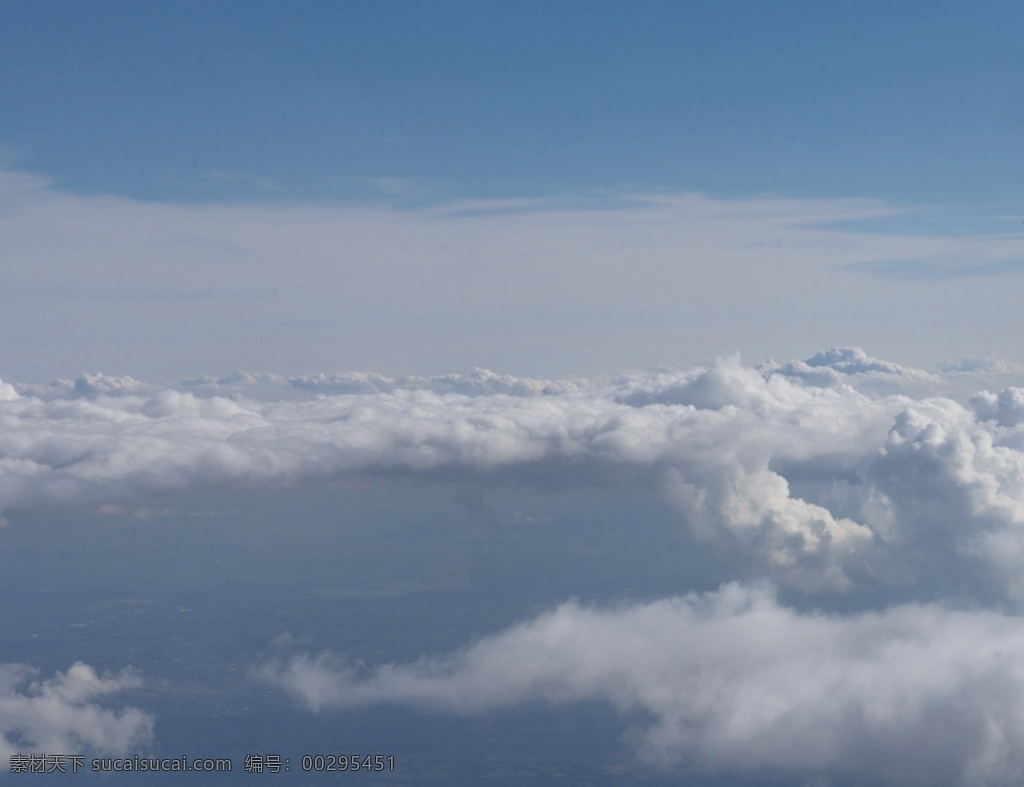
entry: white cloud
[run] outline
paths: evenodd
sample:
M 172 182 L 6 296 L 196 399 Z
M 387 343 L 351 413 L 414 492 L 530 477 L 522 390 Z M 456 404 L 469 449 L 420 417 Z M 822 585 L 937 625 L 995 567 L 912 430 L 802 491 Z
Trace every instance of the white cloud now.
M 946 579 L 951 585 L 964 582 L 1024 599 L 1024 582 L 1021 578 L 1024 537 L 1024 454 L 1020 449 L 1023 435 L 1019 429 L 1001 429 L 995 424 L 977 422 L 972 411 L 939 399 L 923 407 L 919 402 L 899 414 L 880 454 L 870 465 L 867 478 L 892 506 L 891 528 L 886 535 L 891 544 L 920 563 L 931 563 L 925 574 Z M 1017 397 L 1015 389 L 995 398 L 1002 421 L 1009 420 Z M 982 417 L 990 415 L 982 409 Z
M 1024 600 L 1024 586 L 1014 578 L 1024 569 L 1024 431 L 1019 422 L 1018 390 L 976 394 L 967 407 L 953 399 L 915 394 L 921 386 L 941 390 L 942 378 L 870 358 L 858 350 L 835 349 L 804 362 L 744 367 L 733 357 L 709 365 L 591 379 L 549 380 L 478 372 L 465 376 L 391 378 L 357 374 L 297 378 L 239 373 L 220 380 L 195 380 L 176 390 L 97 374 L 50 386 L 9 386 L 0 407 L 0 509 L 60 503 L 158 510 L 141 498 L 150 493 L 223 485 L 279 485 L 356 473 L 453 471 L 482 483 L 514 483 L 522 466 L 542 467 L 546 483 L 558 485 L 561 478 L 645 479 L 679 510 L 685 527 L 732 562 L 737 577 L 762 576 L 810 592 L 873 586 L 955 583 L 967 596 Z M 880 382 L 907 392 L 882 395 Z M 802 365 L 828 374 L 804 375 Z
M 1024 779 L 1024 631 L 1019 618 L 981 611 L 956 611 L 937 605 L 907 605 L 845 617 L 799 612 L 780 606 L 766 587 L 728 585 L 715 592 L 610 609 L 588 608 L 571 602 L 450 655 L 360 670 L 331 655 L 298 656 L 263 666 L 258 674 L 285 689 L 314 712 L 392 701 L 458 713 L 477 713 L 538 701 L 556 704 L 595 699 L 609 702 L 639 726 L 633 731 L 641 756 L 653 763 L 745 771 L 773 768 L 799 775 L 830 773 L 852 776 L 863 782 L 897 784 L 1011 784 Z
M 93 754 L 126 755 L 151 742 L 154 720 L 150 715 L 131 707 L 111 711 L 95 700 L 142 685 L 140 679 L 128 670 L 116 675 L 99 676 L 92 667 L 78 661 L 66 671 L 44 680 L 37 679 L 38 670 L 19 664 L 0 664 L 0 762 L 8 769 L 12 753 L 83 755 Z
M 3 376 L 36 382 L 90 368 L 158 380 L 256 366 L 294 375 L 325 368 L 370 368 L 389 374 L 428 374 L 483 365 L 530 374 L 597 373 L 741 351 L 752 357 L 805 355 L 825 344 L 855 341 L 917 364 L 931 364 L 947 353 L 969 354 L 981 348 L 1013 356 L 1020 309 L 1006 279 L 1016 273 L 943 279 L 945 262 L 989 272 L 1019 257 L 1019 238 L 1005 235 L 939 236 L 854 229 L 853 219 L 899 215 L 901 208 L 871 200 L 801 200 L 770 197 L 718 200 L 697 195 L 624 193 L 498 202 L 464 200 L 414 209 L 345 204 L 200 205 L 145 203 L 119 197 L 70 195 L 31 175 L 0 171 L 0 333 L 6 337 Z M 875 261 L 913 261 L 925 280 L 877 278 L 854 266 Z
M 804 775 L 836 772 L 887 783 L 1007 784 L 1024 776 L 1020 618 L 982 608 L 1019 609 L 1024 595 L 1024 401 L 1019 388 L 944 397 L 950 373 L 960 390 L 972 370 L 933 374 L 876 359 L 856 349 L 836 348 L 805 360 L 746 367 L 735 356 L 702 365 L 592 378 L 522 378 L 478 370 L 469 375 L 391 377 L 358 373 L 296 377 L 245 373 L 195 380 L 176 388 L 96 374 L 48 386 L 5 385 L 0 403 L 0 509 L 64 502 L 110 513 L 160 513 L 147 494 L 217 485 L 272 485 L 377 473 L 457 475 L 468 484 L 511 484 L 542 475 L 545 483 L 642 483 L 677 508 L 682 526 L 722 555 L 735 578 L 765 578 L 803 594 L 853 592 L 852 607 L 895 590 L 901 597 L 975 604 L 969 612 L 921 603 L 843 617 L 787 610 L 764 589 L 730 585 L 718 593 L 603 610 L 569 604 L 445 658 L 353 671 L 332 657 L 296 657 L 263 670 L 314 709 L 394 700 L 460 712 L 480 712 L 533 700 L 610 702 L 632 720 L 642 755 L 653 762 L 719 769 L 780 768 Z M 76 708 L 89 708 L 88 695 L 62 675 L 13 696 L 15 703 L 51 695 Z M 102 716 L 105 740 L 143 728 L 145 717 Z
M 145 493 L 216 484 L 279 484 L 384 468 L 418 472 L 447 468 L 498 480 L 507 467 L 550 462 L 555 484 L 559 467 L 635 468 L 665 482 L 697 531 L 724 548 L 733 546 L 770 575 L 805 588 L 848 586 L 845 564 L 870 547 L 871 531 L 848 518 L 833 516 L 825 507 L 791 497 L 786 480 L 768 465 L 779 458 L 803 462 L 824 452 L 829 456 L 876 450 L 893 416 L 891 405 L 872 403 L 852 390 L 808 387 L 741 367 L 732 359 L 704 369 L 606 379 L 557 382 L 514 378 L 481 371 L 469 377 L 370 379 L 380 392 L 257 401 L 235 396 L 196 396 L 187 390 L 153 389 L 135 381 L 95 376 L 37 394 L 30 386 L 19 396 L 0 403 L 0 506 L 6 508 L 48 502 L 111 504 Z M 253 381 L 241 375 L 231 385 Z
M 983 420 L 995 420 L 999 426 L 1014 427 L 1024 422 L 1024 389 L 1014 388 L 1005 389 L 997 395 L 984 391 L 971 398 L 970 403 L 978 417 Z
M 729 551 L 741 553 L 746 562 L 755 564 L 757 573 L 784 578 L 787 583 L 809 591 L 825 589 L 846 590 L 853 584 L 848 571 L 871 559 L 873 534 L 871 529 L 848 518 L 837 518 L 826 508 L 791 496 L 788 482 L 778 474 L 764 468 L 749 471 L 741 467 L 705 467 L 699 471 L 693 468 L 687 476 L 677 470 L 670 473 L 667 485 L 667 498 L 678 507 L 698 539 L 707 540 Z
M 758 367 L 764 374 L 780 374 L 800 379 L 811 385 L 830 386 L 849 381 L 863 391 L 873 391 L 883 394 L 901 393 L 922 395 L 933 394 L 940 390 L 942 383 L 940 376 L 921 370 L 902 366 L 891 362 L 869 357 L 863 350 L 853 347 L 836 347 L 820 352 L 805 361 L 794 360 L 781 364 L 769 362 Z

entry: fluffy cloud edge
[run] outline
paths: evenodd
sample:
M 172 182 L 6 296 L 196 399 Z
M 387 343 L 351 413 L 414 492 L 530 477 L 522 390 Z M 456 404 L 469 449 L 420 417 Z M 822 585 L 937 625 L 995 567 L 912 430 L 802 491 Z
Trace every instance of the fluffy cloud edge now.
M 909 604 L 845 617 L 798 611 L 780 605 L 771 586 L 730 584 L 708 594 L 695 594 L 612 608 L 587 607 L 572 601 L 452 653 L 411 663 L 359 668 L 330 653 L 296 655 L 261 665 L 254 673 L 260 680 L 279 687 L 312 712 L 326 712 L 384 703 L 410 704 L 434 712 L 476 714 L 535 703 L 563 704 L 592 700 L 608 702 L 635 726 L 628 732 L 642 761 L 663 768 L 689 767 L 739 772 L 775 769 L 798 776 L 832 774 L 894 784 L 1007 784 L 1024 777 L 1024 634 L 1018 618 L 993 612 L 962 611 L 936 604 Z
M 150 744 L 153 738 L 154 717 L 137 708 L 127 707 L 117 710 L 104 707 L 99 700 L 110 695 L 139 687 L 142 679 L 128 668 L 116 674 L 99 675 L 92 666 L 76 661 L 64 672 L 58 672 L 52 677 L 40 680 L 37 669 L 18 663 L 0 664 L 0 767 L 9 771 L 13 754 L 82 755 L 91 753 L 103 755 L 122 756 Z
M 390 378 L 352 375 L 300 380 L 241 374 L 175 389 L 150 386 L 130 378 L 87 376 L 43 390 L 6 386 L 0 394 L 0 510 L 39 505 L 91 506 L 95 511 L 158 510 L 145 497 L 212 487 L 282 486 L 364 473 L 456 473 L 475 483 L 513 483 L 520 468 L 543 466 L 547 483 L 559 484 L 559 473 L 596 478 L 643 476 L 678 511 L 691 534 L 734 562 L 737 577 L 762 576 L 809 593 L 956 575 L 979 597 L 1024 599 L 1024 583 L 1015 580 L 1024 557 L 1024 396 L 1019 389 L 976 393 L 964 402 L 935 394 L 935 376 L 868 356 L 857 348 L 834 348 L 804 361 L 748 367 L 730 357 L 699 367 L 560 381 L 477 373 L 436 378 Z

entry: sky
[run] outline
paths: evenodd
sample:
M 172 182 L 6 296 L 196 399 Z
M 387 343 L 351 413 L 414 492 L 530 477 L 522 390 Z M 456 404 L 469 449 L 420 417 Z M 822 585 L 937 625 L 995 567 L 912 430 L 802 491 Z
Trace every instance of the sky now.
M 815 3 L 523 4 L 453 3 L 174 3 L 0 3 L 0 152 L 0 232 L 5 378 L 37 382 L 99 371 L 166 381 L 243 369 L 297 374 L 358 369 L 392 374 L 466 372 L 477 366 L 520 374 L 604 373 L 741 352 L 751 359 L 807 357 L 830 345 L 856 345 L 897 361 L 927 367 L 993 351 L 1015 360 L 1013 283 L 1020 270 L 1024 58 L 1015 34 L 1021 12 L 1014 4 L 898 3 L 830 7 Z M 953 310 L 963 315 L 954 331 L 945 316 Z
M 377 180 L 413 181 L 431 198 L 503 197 L 624 188 L 685 191 L 727 198 L 772 193 L 796 197 L 869 197 L 921 204 L 964 207 L 1015 205 L 1024 167 L 1018 144 L 1024 114 L 1023 63 L 1016 31 L 1022 14 L 1016 4 L 902 3 L 837 7 L 811 3 L 648 3 L 639 9 L 622 3 L 304 3 L 302 8 L 259 1 L 134 5 L 124 2 L 3 4 L 3 97 L 7 110 L 0 131 L 15 166 L 52 178 L 56 187 L 84 194 L 117 194 L 145 200 L 316 199 L 337 201 L 371 197 Z
M 231 754 L 239 771 L 245 753 L 330 751 L 342 730 L 367 751 L 397 752 L 399 785 L 522 776 L 645 784 L 1013 784 L 1023 779 L 1024 360 L 1019 289 L 1024 268 L 1024 9 L 1009 3 L 269 2 L 0 2 L 0 542 L 12 568 L 0 581 L 0 756 L 40 751 L 95 756 Z

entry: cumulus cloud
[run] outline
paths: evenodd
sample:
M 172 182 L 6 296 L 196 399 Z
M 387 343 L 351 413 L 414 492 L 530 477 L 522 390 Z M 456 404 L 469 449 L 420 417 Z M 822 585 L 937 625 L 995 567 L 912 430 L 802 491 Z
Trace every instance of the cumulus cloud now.
M 568 381 L 558 381 L 499 374 L 487 369 L 478 368 L 468 375 L 452 374 L 432 377 L 414 376 L 391 378 L 380 374 L 362 373 L 323 374 L 293 377 L 288 379 L 288 384 L 298 389 L 319 394 L 384 393 L 399 390 L 428 390 L 437 393 L 451 393 L 469 396 L 485 396 L 499 394 L 514 396 L 534 396 L 578 390 L 580 386 Z
M 765 374 L 780 374 L 802 380 L 812 385 L 827 386 L 852 382 L 862 391 L 870 390 L 882 393 L 937 393 L 942 382 L 939 376 L 922 370 L 908 367 L 868 356 L 862 349 L 854 347 L 834 347 L 818 353 L 805 361 L 795 360 L 781 364 L 770 362 L 758 366 Z
M 97 374 L 45 386 L 0 386 L 0 510 L 64 503 L 106 512 L 161 512 L 147 494 L 211 486 L 263 486 L 377 473 L 458 477 L 468 485 L 616 483 L 652 490 L 678 512 L 680 527 L 721 555 L 733 578 L 782 586 L 803 606 L 847 592 L 852 610 L 886 597 L 904 600 L 888 610 L 837 616 L 785 608 L 764 585 L 728 585 L 717 593 L 601 610 L 571 603 L 444 658 L 358 670 L 329 655 L 296 657 L 266 666 L 262 673 L 314 709 L 403 701 L 458 712 L 480 712 L 530 701 L 604 700 L 624 712 L 643 757 L 657 764 L 748 770 L 779 768 L 804 775 L 837 774 L 892 783 L 1001 784 L 1024 778 L 1021 618 L 1005 613 L 1024 604 L 1024 400 L 1021 388 L 950 394 L 945 376 L 880 360 L 854 348 L 834 348 L 801 361 L 746 366 L 735 356 L 697 365 L 591 378 L 521 378 L 480 370 L 464 375 L 392 377 L 357 373 L 296 377 L 242 372 L 168 387 Z M 9 672 L 13 703 L 55 696 L 72 708 L 90 708 L 89 682 L 76 669 L 18 692 L 28 673 Z M 141 736 L 146 720 L 126 713 L 99 717 Z M 959 370 L 958 387 L 972 373 Z
M 943 578 L 951 585 L 986 586 L 993 592 L 1003 591 L 1018 599 L 1024 597 L 1024 582 L 1021 578 L 1024 525 L 1024 459 L 1018 430 L 999 430 L 977 421 L 970 410 L 941 399 L 927 404 L 916 403 L 898 415 L 878 457 L 869 465 L 868 478 L 892 509 L 886 538 L 916 563 L 932 563 L 922 575 Z M 1013 414 L 1019 393 L 1015 390 L 995 398 L 994 414 L 984 406 L 990 400 L 972 401 L 982 418 L 1017 424 Z
M 112 504 L 134 495 L 211 484 L 273 484 L 376 470 L 419 472 L 450 468 L 499 482 L 508 468 L 542 463 L 574 470 L 631 468 L 665 484 L 702 536 L 724 549 L 734 546 L 773 576 L 801 587 L 848 586 L 846 562 L 859 561 L 871 546 L 871 531 L 847 517 L 834 517 L 825 507 L 791 497 L 786 479 L 769 466 L 775 460 L 802 462 L 872 450 L 883 437 L 893 414 L 850 391 L 809 387 L 740 366 L 734 358 L 705 368 L 586 381 L 525 380 L 479 371 L 468 377 L 411 378 L 390 382 L 369 376 L 377 391 L 258 401 L 239 394 L 198 396 L 187 389 L 150 389 L 135 381 L 95 376 L 67 388 L 51 387 L 45 396 L 31 390 L 0 403 L 0 507 L 50 502 Z M 225 385 L 251 385 L 256 378 L 234 377 Z M 819 441 L 823 433 L 832 436 L 824 451 Z
M 614 705 L 629 721 L 641 757 L 656 764 L 745 771 L 773 768 L 799 775 L 828 773 L 888 784 L 1010 784 L 1024 779 L 1024 632 L 1019 618 L 988 612 L 954 610 L 938 605 L 906 605 L 844 617 L 798 612 L 780 605 L 769 587 L 732 584 L 706 595 L 690 595 L 617 608 L 590 608 L 571 602 L 450 655 L 365 669 L 328 654 L 297 656 L 262 666 L 259 676 L 282 687 L 314 712 L 379 703 L 405 703 L 457 713 L 477 713 L 533 702 L 564 703 L 597 699 Z
M 131 706 L 117 711 L 104 707 L 98 699 L 142 685 L 140 679 L 129 671 L 100 677 L 92 667 L 77 661 L 67 671 L 43 680 L 37 679 L 38 671 L 23 664 L 0 664 L 0 762 L 8 769 L 12 753 L 83 755 L 91 753 L 119 756 L 134 752 L 151 741 L 154 721 L 151 716 Z
M 1024 389 L 1013 387 L 1004 390 L 997 395 L 987 391 L 982 391 L 970 399 L 970 405 L 980 420 L 994 420 L 999 426 L 1008 427 L 1014 427 L 1024 422 Z
M 276 485 L 379 471 L 413 473 L 454 472 L 483 483 L 516 483 L 522 468 L 539 468 L 546 484 L 644 480 L 680 511 L 680 521 L 697 538 L 732 560 L 738 577 L 762 576 L 807 592 L 846 590 L 864 585 L 936 586 L 943 576 L 968 596 L 1022 600 L 1024 586 L 1014 578 L 1024 569 L 1024 399 L 1018 389 L 976 394 L 966 402 L 916 391 L 933 376 L 870 357 L 856 348 L 835 348 L 804 361 L 748 367 L 731 357 L 706 365 L 588 379 L 519 378 L 478 370 L 469 375 L 391 378 L 370 373 L 296 378 L 242 373 L 168 388 L 96 374 L 49 387 L 7 386 L 0 407 L 0 509 L 59 503 L 147 510 L 144 495 L 214 485 Z M 897 392 L 881 394 L 880 378 Z

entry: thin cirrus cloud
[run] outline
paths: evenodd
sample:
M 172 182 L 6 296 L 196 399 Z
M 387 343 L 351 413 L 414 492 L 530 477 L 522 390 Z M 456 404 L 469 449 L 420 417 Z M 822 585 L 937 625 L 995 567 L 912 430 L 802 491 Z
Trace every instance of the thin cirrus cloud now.
M 915 214 L 915 210 L 866 199 L 801 200 L 767 196 L 732 199 L 633 190 L 508 201 L 460 200 L 404 207 L 386 203 L 173 204 L 64 193 L 36 175 L 0 171 L 0 327 L 7 339 L 0 363 L 7 378 L 41 381 L 85 368 L 160 380 L 257 364 L 293 375 L 323 368 L 369 369 L 388 374 L 433 374 L 481 365 L 528 374 L 602 373 L 680 358 L 712 357 L 740 348 L 755 357 L 812 353 L 809 335 L 826 344 L 856 341 L 919 366 L 984 347 L 1011 357 L 1018 306 L 1001 279 L 1018 273 L 1019 237 L 1011 232 L 956 235 L 870 230 L 859 220 Z M 959 313 L 958 331 L 951 332 L 942 314 Z

